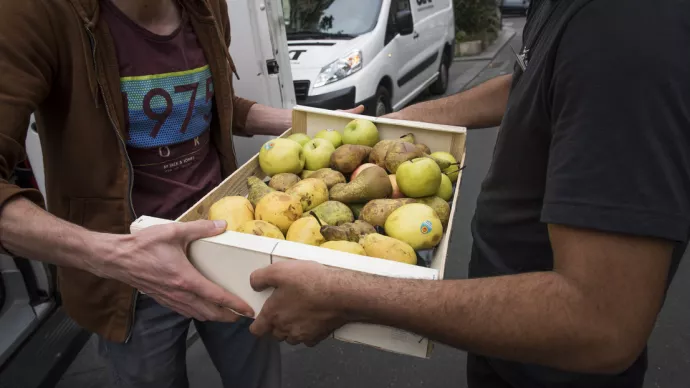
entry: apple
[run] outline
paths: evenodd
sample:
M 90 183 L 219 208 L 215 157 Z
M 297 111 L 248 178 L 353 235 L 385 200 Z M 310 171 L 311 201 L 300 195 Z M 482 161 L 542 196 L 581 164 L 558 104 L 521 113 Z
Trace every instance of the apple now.
M 446 174 L 442 174 L 441 178 L 441 182 L 435 195 L 448 202 L 452 197 L 453 193 L 453 188 L 452 183 L 450 179 Z
M 302 146 L 306 143 L 312 139 L 307 135 L 303 133 L 294 133 L 286 138 L 294 141 L 298 143 Z
M 336 149 L 343 144 L 342 137 L 340 133 L 332 129 L 325 129 L 318 132 L 314 137 L 315 138 L 325 139 L 331 142 Z
M 405 197 L 400 190 L 397 183 L 396 175 L 394 174 L 390 174 L 389 177 L 393 190 L 392 198 L 394 199 L 401 198 L 405 198 Z
M 363 145 L 373 147 L 379 140 L 379 133 L 377 128 L 373 122 L 365 119 L 354 119 L 344 127 L 342 138 L 343 144 L 348 144 Z
M 455 183 L 457 181 L 459 173 L 459 166 L 457 165 L 457 161 L 453 155 L 447 152 L 438 151 L 430 154 L 430 156 L 443 160 L 450 162 L 452 165 L 442 170 L 443 173 L 447 175 L 450 179 L 451 183 Z
M 259 161 L 260 167 L 265 174 L 269 177 L 279 173 L 291 173 L 298 174 L 303 170 L 305 163 L 305 156 L 301 145 L 295 141 L 281 138 L 275 138 L 263 144 L 259 152 Z
M 438 190 L 441 183 L 441 170 L 437 163 L 432 159 L 427 157 L 421 157 L 403 162 L 398 168 L 396 172 L 396 181 L 401 192 L 406 196 L 412 198 L 420 198 L 435 195 Z
M 303 145 L 303 151 L 305 158 L 305 166 L 306 170 L 315 171 L 320 169 L 329 167 L 330 163 L 331 155 L 335 150 L 335 148 L 329 140 L 320 138 L 316 138 L 311 140 Z
M 370 163 L 364 163 L 355 169 L 352 173 L 350 177 L 350 181 L 353 181 L 356 177 L 360 173 L 364 170 L 369 167 L 376 166 L 376 164 Z

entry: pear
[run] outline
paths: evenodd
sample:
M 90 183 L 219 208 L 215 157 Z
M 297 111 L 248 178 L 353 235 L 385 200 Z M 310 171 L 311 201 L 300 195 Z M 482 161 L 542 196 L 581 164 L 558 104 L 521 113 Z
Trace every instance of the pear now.
M 332 153 L 330 162 L 331 168 L 332 168 L 344 174 L 350 174 L 368 158 L 373 148 L 368 146 L 349 144 L 344 144 L 337 149 Z
M 406 142 L 398 141 L 391 146 L 386 154 L 384 162 L 385 164 L 385 168 L 392 174 L 396 174 L 398 166 L 408 160 L 418 158 L 423 156 L 423 152 L 417 148 L 414 144 Z
M 303 215 L 303 210 L 299 198 L 290 195 L 279 191 L 274 191 L 265 195 L 256 205 L 255 216 L 255 220 L 262 220 L 278 227 L 283 234 L 287 232 L 292 223 L 299 219 Z
M 358 204 L 354 203 L 348 205 L 353 214 L 353 215 L 355 219 L 359 219 L 362 210 L 365 205 L 366 204 Z
M 316 171 L 309 175 L 310 179 L 311 178 L 321 179 L 327 186 L 329 190 L 337 183 L 347 183 L 345 176 L 341 172 L 328 168 L 324 168 Z
M 333 186 L 330 191 L 330 199 L 347 204 L 356 203 L 365 203 L 371 200 L 391 197 L 393 190 L 390 180 L 386 171 L 382 168 L 378 166 L 372 166 L 362 171 L 355 179 L 348 183 L 340 183 Z
M 312 212 L 321 220 L 330 225 L 339 225 L 354 221 L 354 215 L 348 206 L 340 202 L 334 201 L 327 201 L 312 209 L 307 213 L 303 214 L 303 217 L 309 216 Z
M 420 250 L 433 248 L 440 242 L 443 235 L 443 227 L 440 218 L 430 206 L 420 203 L 413 203 L 404 205 L 395 210 L 390 214 L 385 223 L 385 231 L 386 235 L 404 242 L 408 244 L 415 250 Z
M 453 187 L 452 183 L 450 179 L 446 174 L 441 174 L 441 182 L 436 193 L 436 196 L 440 197 L 446 201 L 450 201 L 453 195 Z
M 299 197 L 304 213 L 329 200 L 329 192 L 327 186 L 322 180 L 313 178 L 308 178 L 298 182 L 285 191 L 284 193 L 298 197 Z
M 449 168 L 443 169 L 443 173 L 447 175 L 450 179 L 452 183 L 455 183 L 457 180 L 461 169 L 455 157 L 448 152 L 438 151 L 429 155 L 432 157 L 445 160 L 451 164 Z
M 403 205 L 416 202 L 416 199 L 406 198 L 400 199 L 378 199 L 370 201 L 364 206 L 359 217 L 363 220 L 374 226 L 379 226 L 383 227 L 388 216 L 395 210 Z
M 310 217 L 306 217 L 296 220 L 290 227 L 286 235 L 286 240 L 315 246 L 319 246 L 326 241 L 320 231 L 322 224 L 320 220 L 315 216 Z
M 369 157 L 369 162 L 373 163 L 385 168 L 385 158 L 387 153 L 391 146 L 395 144 L 396 142 L 401 141 L 414 144 L 415 139 L 413 133 L 408 133 L 399 139 L 389 140 L 384 140 L 380 141 L 374 146 L 372 151 Z
M 260 199 L 264 197 L 268 193 L 275 191 L 274 189 L 266 185 L 266 183 L 257 177 L 251 175 L 247 180 L 247 182 L 249 189 L 248 199 L 253 206 L 256 206 Z
M 280 173 L 273 176 L 270 180 L 268 186 L 273 189 L 279 191 L 285 191 L 289 188 L 295 184 L 300 181 L 300 177 L 295 174 L 291 173 Z
M 356 242 L 346 241 L 328 241 L 320 245 L 320 247 L 329 249 L 351 253 L 359 255 L 366 256 L 366 252 L 360 244 Z
M 364 249 L 367 255 L 367 256 L 400 262 L 413 265 L 417 264 L 417 255 L 413 248 L 408 244 L 402 241 L 376 233 L 371 233 L 361 238 L 359 243 Z
M 234 231 L 246 222 L 254 219 L 255 211 L 254 207 L 247 198 L 240 196 L 225 196 L 212 204 L 208 212 L 208 220 L 223 220 L 227 222 L 226 229 L 228 231 Z
M 424 144 L 418 143 L 414 145 L 421 151 L 426 154 L 430 154 L 431 152 L 430 148 L 426 145 Z
M 437 196 L 429 196 L 431 197 L 416 198 L 417 202 L 425 204 L 431 207 L 435 212 L 439 218 L 441 222 L 444 229 L 446 229 L 449 221 L 450 213 L 451 208 L 448 202 L 441 198 Z
M 303 179 L 309 178 L 311 175 L 315 173 L 315 171 L 309 170 L 303 170 L 300 174 L 300 178 Z
M 275 226 L 267 222 L 259 220 L 251 220 L 242 224 L 236 231 L 241 233 L 252 234 L 254 235 L 285 240 L 285 239 L 281 231 Z
M 358 220 L 351 223 L 347 223 L 337 226 L 326 225 L 322 226 L 320 231 L 327 241 L 347 241 L 358 242 L 361 237 L 371 233 L 377 233 L 375 228 L 371 225 L 364 221 Z

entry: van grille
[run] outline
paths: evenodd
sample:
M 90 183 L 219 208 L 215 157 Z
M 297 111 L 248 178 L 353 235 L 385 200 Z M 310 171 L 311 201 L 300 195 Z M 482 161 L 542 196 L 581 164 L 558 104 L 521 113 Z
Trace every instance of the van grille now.
M 297 80 L 299 81 L 294 81 L 294 85 L 295 95 L 297 102 L 306 100 L 310 86 L 310 81 L 306 80 Z

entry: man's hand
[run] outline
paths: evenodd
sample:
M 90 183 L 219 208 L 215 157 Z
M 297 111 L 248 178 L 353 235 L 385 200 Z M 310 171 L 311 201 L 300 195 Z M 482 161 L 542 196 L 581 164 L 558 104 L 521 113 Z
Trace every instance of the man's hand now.
M 335 289 L 348 282 L 346 271 L 331 268 L 312 262 L 294 260 L 286 262 L 280 262 L 253 272 L 250 280 L 252 287 L 258 292 L 272 287 L 276 288 L 264 305 L 259 315 L 250 327 L 250 331 L 255 335 L 260 336 L 270 333 L 276 338 L 292 345 L 303 343 L 308 346 L 314 346 L 326 338 L 335 330 L 347 322 L 344 312 L 339 308 L 337 298 L 332 298 Z
M 231 309 L 243 315 L 254 316 L 254 311 L 244 301 L 205 278 L 192 266 L 186 255 L 188 245 L 195 240 L 220 234 L 225 231 L 225 221 L 216 222 L 203 220 L 199 221 L 150 227 L 131 235 L 126 236 L 124 242 L 120 241 L 114 248 L 114 254 L 90 270 L 97 275 L 106 278 L 112 278 L 128 284 L 149 295 L 160 303 L 185 316 L 194 318 L 201 321 L 210 321 L 233 322 L 240 318 Z

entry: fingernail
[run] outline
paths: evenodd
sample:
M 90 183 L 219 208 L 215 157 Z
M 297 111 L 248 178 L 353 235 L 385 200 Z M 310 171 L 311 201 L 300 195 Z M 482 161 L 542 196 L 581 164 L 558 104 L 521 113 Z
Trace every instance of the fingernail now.
M 225 229 L 227 226 L 227 222 L 223 220 L 215 220 L 213 221 L 216 228 L 221 229 Z

